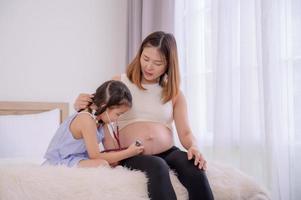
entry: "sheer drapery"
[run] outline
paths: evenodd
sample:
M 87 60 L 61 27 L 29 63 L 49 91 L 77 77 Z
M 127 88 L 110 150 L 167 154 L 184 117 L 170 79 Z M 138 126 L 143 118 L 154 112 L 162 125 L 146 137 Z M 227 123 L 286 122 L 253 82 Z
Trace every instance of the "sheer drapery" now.
M 134 58 L 143 39 L 152 32 L 159 30 L 169 32 L 174 32 L 174 13 L 175 1 L 173 0 L 128 0 L 128 42 L 127 47 L 128 51 L 127 59 L 129 63 L 133 58 Z
M 271 190 L 272 199 L 287 200 L 300 198 L 300 174 L 297 170 L 300 164 L 301 135 L 301 105 L 300 101 L 301 69 L 301 44 L 300 39 L 301 29 L 301 3 L 297 0 L 267 0 L 263 1 L 231 0 L 227 1 L 217 0 L 191 0 L 187 1 L 175 0 L 175 30 L 180 56 L 182 79 L 182 88 L 188 101 L 190 121 L 194 132 L 198 139 L 201 148 L 209 158 L 226 162 L 235 166 L 254 177 Z

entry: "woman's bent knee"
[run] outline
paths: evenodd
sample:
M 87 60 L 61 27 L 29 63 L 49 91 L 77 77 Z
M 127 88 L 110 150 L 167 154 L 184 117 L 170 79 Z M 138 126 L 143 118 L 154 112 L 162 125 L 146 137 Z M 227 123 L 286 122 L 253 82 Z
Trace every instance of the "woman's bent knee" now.
M 156 172 L 156 174 L 162 174 L 169 173 L 169 167 L 165 160 L 162 160 L 164 159 L 157 157 L 155 157 L 153 158 L 151 163 L 149 163 L 149 166 L 150 170 Z

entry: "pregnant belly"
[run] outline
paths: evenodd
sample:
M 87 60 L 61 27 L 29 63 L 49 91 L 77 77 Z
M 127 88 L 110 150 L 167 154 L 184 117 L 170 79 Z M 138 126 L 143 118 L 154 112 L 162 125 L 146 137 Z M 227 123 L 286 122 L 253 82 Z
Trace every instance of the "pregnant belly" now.
M 138 139 L 139 140 L 141 141 L 144 147 L 144 151 L 143 154 L 148 155 L 158 154 L 167 150 L 173 146 L 173 138 L 172 131 L 165 126 L 159 123 L 149 122 L 136 122 L 132 124 L 131 124 L 120 130 L 120 138 L 121 146 L 123 147 L 127 147 Z

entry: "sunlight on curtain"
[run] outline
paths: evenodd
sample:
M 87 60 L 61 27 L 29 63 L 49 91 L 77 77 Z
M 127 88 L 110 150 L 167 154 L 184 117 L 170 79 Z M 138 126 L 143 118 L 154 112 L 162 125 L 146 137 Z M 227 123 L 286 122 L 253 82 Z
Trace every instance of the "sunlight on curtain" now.
M 266 186 L 272 192 L 272 199 L 281 200 L 297 199 L 301 197 L 301 192 L 297 189 L 301 187 L 301 158 L 301 114 L 301 2 L 297 0 L 267 0 L 263 1 L 231 0 L 227 1 L 217 0 L 176 0 L 175 26 L 181 65 L 182 87 L 188 103 L 190 121 L 201 148 L 208 158 L 225 162 L 235 166 L 252 176 L 260 183 Z

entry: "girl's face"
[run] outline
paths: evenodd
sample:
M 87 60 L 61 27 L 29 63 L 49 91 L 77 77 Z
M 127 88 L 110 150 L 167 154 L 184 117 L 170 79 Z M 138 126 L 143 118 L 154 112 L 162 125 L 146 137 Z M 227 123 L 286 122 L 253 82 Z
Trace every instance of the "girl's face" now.
M 108 123 L 117 121 L 120 115 L 124 113 L 130 109 L 129 107 L 125 105 L 120 105 L 122 106 L 118 106 L 110 108 L 109 108 L 99 116 L 100 118 L 104 123 Z
M 167 67 L 166 65 L 166 61 L 163 55 L 159 52 L 157 48 L 153 47 L 145 47 L 142 52 L 140 59 L 141 68 L 142 74 L 142 83 L 147 84 L 152 83 L 156 83 L 159 81 L 159 77 L 165 72 Z

